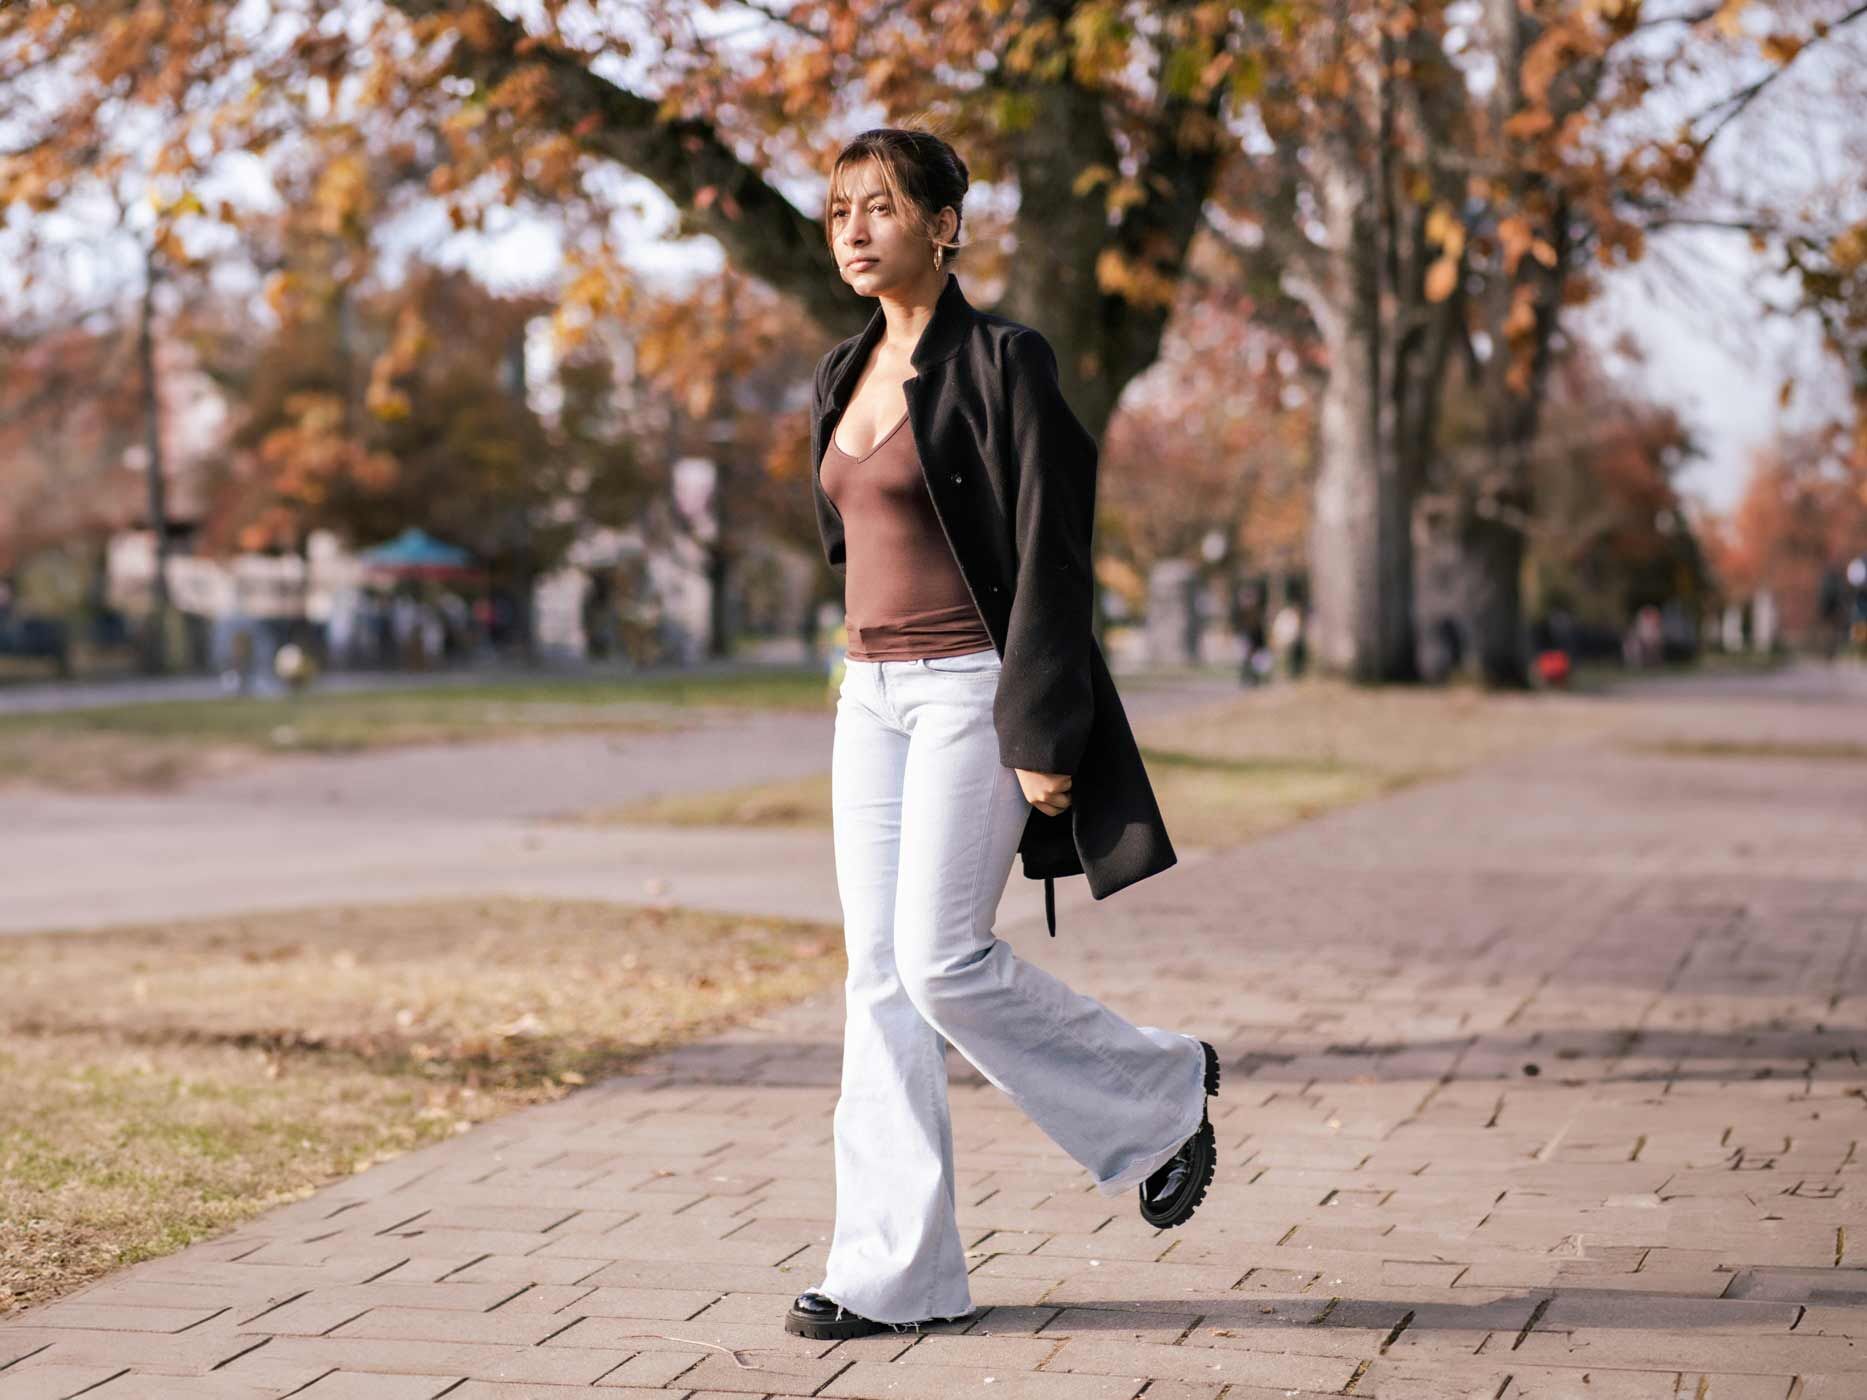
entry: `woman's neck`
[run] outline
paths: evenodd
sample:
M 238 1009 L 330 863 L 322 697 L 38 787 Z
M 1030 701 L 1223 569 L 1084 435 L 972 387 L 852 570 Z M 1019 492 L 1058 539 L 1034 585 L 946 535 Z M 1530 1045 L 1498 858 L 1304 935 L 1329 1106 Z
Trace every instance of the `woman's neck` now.
M 931 275 L 909 287 L 902 287 L 876 293 L 875 299 L 882 304 L 882 315 L 887 327 L 882 334 L 882 348 L 906 359 L 920 342 L 921 334 L 933 318 L 934 308 L 946 286 L 946 274 L 936 269 L 929 269 Z

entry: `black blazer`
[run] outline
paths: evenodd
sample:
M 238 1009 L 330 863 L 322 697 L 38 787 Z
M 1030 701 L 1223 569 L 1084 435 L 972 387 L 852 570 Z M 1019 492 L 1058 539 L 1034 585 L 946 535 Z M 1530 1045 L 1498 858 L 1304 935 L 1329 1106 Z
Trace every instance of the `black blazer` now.
M 1138 750 L 1093 630 L 1092 539 L 1098 450 L 1094 438 L 1072 413 L 1059 387 L 1054 352 L 1039 331 L 971 306 L 951 272 L 909 361 L 917 375 L 903 382 L 908 420 L 937 517 L 1002 664 L 993 711 L 1002 765 L 1072 775 L 1072 804 L 1054 817 L 1032 808 L 1019 848 L 1026 877 L 1045 879 L 1047 924 L 1055 934 L 1053 878 L 1084 873 L 1095 900 L 1174 865 L 1176 858 Z M 822 457 L 869 354 L 886 329 L 879 304 L 864 330 L 829 350 L 816 365 L 812 437 L 812 491 L 826 560 L 840 576 L 847 570 L 842 519 L 820 484 Z

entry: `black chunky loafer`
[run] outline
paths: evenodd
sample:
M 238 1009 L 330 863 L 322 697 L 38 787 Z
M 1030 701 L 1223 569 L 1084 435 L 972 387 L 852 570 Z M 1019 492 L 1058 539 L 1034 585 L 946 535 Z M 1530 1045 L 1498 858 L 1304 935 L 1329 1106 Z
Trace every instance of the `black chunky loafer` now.
M 903 1332 L 918 1332 L 922 1327 L 964 1321 L 967 1315 L 929 1318 L 918 1322 L 892 1323 L 865 1318 L 848 1311 L 832 1300 L 812 1290 L 808 1290 L 795 1299 L 785 1319 L 785 1331 L 811 1339 L 843 1339 L 890 1331 Z
M 1185 1222 L 1200 1204 L 1213 1177 L 1216 1163 L 1216 1141 L 1210 1120 L 1202 1113 L 1201 1125 L 1179 1150 L 1141 1184 L 1138 1191 L 1140 1212 L 1146 1223 L 1157 1228 L 1170 1228 Z M 1206 1059 L 1205 1088 L 1208 1098 L 1219 1093 L 1220 1067 L 1215 1048 L 1201 1040 Z

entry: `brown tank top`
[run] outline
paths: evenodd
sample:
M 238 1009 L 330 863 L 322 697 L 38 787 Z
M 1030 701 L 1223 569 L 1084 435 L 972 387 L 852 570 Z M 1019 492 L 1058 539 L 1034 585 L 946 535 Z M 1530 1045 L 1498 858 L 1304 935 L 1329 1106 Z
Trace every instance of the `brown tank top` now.
M 863 457 L 854 457 L 837 446 L 832 434 L 821 465 L 821 486 L 842 517 L 845 528 L 847 657 L 865 662 L 957 655 L 993 646 L 944 534 L 927 489 L 913 435 L 905 415 Z

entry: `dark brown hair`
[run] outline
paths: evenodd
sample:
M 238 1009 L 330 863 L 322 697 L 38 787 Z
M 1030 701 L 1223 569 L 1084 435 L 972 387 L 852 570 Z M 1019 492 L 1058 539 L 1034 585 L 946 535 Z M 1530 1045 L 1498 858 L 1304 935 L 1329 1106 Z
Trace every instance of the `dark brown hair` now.
M 941 243 L 935 232 L 938 213 L 950 205 L 963 220 L 962 203 L 970 182 L 967 167 L 952 146 L 938 135 L 919 127 L 884 127 L 863 131 L 844 146 L 832 164 L 823 218 L 826 243 L 833 243 L 832 215 L 838 202 L 848 200 L 846 182 L 850 169 L 872 159 L 897 210 L 931 242 L 945 249 L 943 265 L 950 265 L 960 249 L 957 241 Z M 955 241 L 960 228 L 956 221 Z

